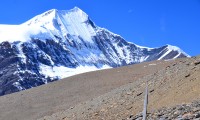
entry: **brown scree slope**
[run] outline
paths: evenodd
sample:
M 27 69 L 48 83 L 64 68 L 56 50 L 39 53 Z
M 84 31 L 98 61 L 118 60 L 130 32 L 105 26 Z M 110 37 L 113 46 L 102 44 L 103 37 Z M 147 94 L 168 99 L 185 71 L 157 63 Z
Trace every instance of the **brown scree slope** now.
M 132 65 L 119 68 L 92 72 L 78 75 L 71 77 L 45 85 L 39 87 L 24 91 L 4 96 L 0 97 L 0 119 L 3 120 L 14 120 L 12 119 L 21 120 L 34 119 L 39 118 L 46 115 L 51 115 L 52 113 L 67 109 L 80 103 L 91 99 L 99 96 L 108 92 L 121 86 L 132 82 L 146 75 L 151 74 L 155 72 L 160 69 L 162 69 L 172 63 L 170 62 L 164 62 L 159 61 L 157 66 L 149 66 L 149 64 L 154 64 L 154 62 Z M 149 67 L 143 67 L 147 65 Z
M 105 70 L 86 73 L 67 78 L 59 81 L 35 88 L 17 93 L 0 97 L 0 120 L 28 120 L 41 118 L 42 119 L 64 119 L 68 120 L 77 119 L 120 119 L 125 118 L 131 114 L 135 114 L 141 111 L 145 81 L 149 79 L 150 93 L 150 101 L 149 109 L 152 110 L 165 106 L 175 105 L 184 102 L 189 102 L 200 97 L 199 94 L 199 64 L 197 64 L 200 59 L 199 58 L 187 58 L 170 61 L 158 61 L 150 62 L 127 66 L 119 68 Z
M 134 81 L 131 83 L 122 86 L 109 92 L 94 99 L 84 102 L 69 109 L 61 112 L 54 113 L 53 115 L 44 117 L 39 120 L 58 120 L 56 119 L 70 120 L 122 120 L 126 119 L 133 115 L 133 116 L 137 114 L 142 111 L 144 95 L 145 85 L 146 80 L 148 80 L 149 90 L 149 100 L 148 113 L 153 113 L 154 111 L 163 107 L 167 107 L 171 108 L 177 105 L 181 104 L 190 103 L 196 100 L 199 101 L 200 99 L 200 57 L 196 57 L 194 58 L 178 59 L 174 61 L 168 66 L 152 74 L 150 74 L 144 77 Z M 158 65 L 159 61 L 155 64 L 148 64 L 151 66 L 144 66 L 146 68 Z M 171 112 L 169 115 L 177 114 L 176 117 L 180 114 Z M 174 117 L 171 116 L 166 116 L 170 119 Z M 199 111 L 200 109 L 198 110 L 195 107 L 195 111 Z M 181 112 L 184 113 L 184 110 Z

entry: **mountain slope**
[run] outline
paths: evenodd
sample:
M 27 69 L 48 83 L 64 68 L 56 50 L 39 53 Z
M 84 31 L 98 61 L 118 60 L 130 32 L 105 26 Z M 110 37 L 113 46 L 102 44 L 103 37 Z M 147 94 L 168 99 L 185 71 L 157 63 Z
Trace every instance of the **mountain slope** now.
M 200 69 L 200 57 L 196 58 L 186 58 L 167 61 L 157 61 L 147 62 L 111 69 L 91 72 L 73 76 L 65 79 L 31 89 L 0 97 L 0 120 L 14 120 L 12 119 L 21 120 L 34 120 L 38 118 L 42 120 L 57 120 L 61 119 L 66 120 L 70 119 L 71 120 L 76 119 L 86 120 L 107 119 L 105 120 L 114 119 L 121 120 L 131 116 L 133 116 L 142 111 L 146 79 L 149 81 L 149 104 L 148 113 L 158 108 L 174 106 L 174 105 L 191 102 L 196 99 L 200 99 L 199 90 L 200 92 L 199 83 L 200 77 L 199 73 Z
M 171 59 L 189 56 L 180 49 L 180 48 L 169 45 L 157 48 L 153 48 L 141 47 L 133 43 L 128 42 L 122 38 L 122 37 L 107 30 L 99 27 L 94 24 L 85 12 L 76 7 L 75 8 L 67 11 L 60 11 L 53 9 L 35 17 L 28 21 L 20 25 L 0 25 L 0 70 L 2 71 L 0 75 L 0 95 L 7 94 L 31 88 L 66 77 L 85 72 L 102 69 L 122 66 L 132 64 L 148 61 L 156 60 Z
M 65 110 L 59 110 L 55 113 L 51 115 L 43 117 L 38 120 L 55 120 L 59 119 L 68 120 L 68 119 L 73 120 L 100 120 L 104 119 L 109 120 L 142 120 L 143 103 L 145 95 L 146 81 L 148 81 L 149 94 L 148 95 L 148 110 L 147 119 L 159 120 L 162 119 L 166 120 L 179 119 L 199 119 L 200 115 L 199 114 L 200 110 L 199 106 L 200 94 L 199 82 L 200 78 L 199 71 L 200 73 L 200 57 L 195 57 L 193 58 L 186 58 L 174 60 L 163 69 L 162 68 L 157 71 L 152 73 L 145 76 L 140 79 L 134 80 L 130 83 L 119 87 L 107 93 L 97 97 L 81 103 L 77 104 L 74 106 Z M 166 63 L 160 62 L 154 62 L 142 67 L 154 70 L 155 66 L 160 67 L 158 66 L 166 65 Z M 116 78 L 119 79 L 126 79 L 131 76 L 125 77 L 124 75 L 123 78 Z M 134 71 L 136 69 L 133 67 Z M 126 74 L 126 72 L 123 73 Z
M 142 77 L 153 73 L 161 69 L 163 69 L 175 61 L 160 61 L 158 62 L 154 61 L 152 62 L 148 62 L 137 64 L 116 68 L 90 72 L 77 75 L 66 78 L 62 80 L 56 81 L 55 82 L 40 86 L 27 90 L 3 96 L 0 97 L 0 120 L 11 120 L 15 119 L 20 120 L 34 120 L 41 117 L 52 114 L 52 113 L 67 109 L 85 101 L 90 100 L 108 92 L 121 86 L 137 81 Z

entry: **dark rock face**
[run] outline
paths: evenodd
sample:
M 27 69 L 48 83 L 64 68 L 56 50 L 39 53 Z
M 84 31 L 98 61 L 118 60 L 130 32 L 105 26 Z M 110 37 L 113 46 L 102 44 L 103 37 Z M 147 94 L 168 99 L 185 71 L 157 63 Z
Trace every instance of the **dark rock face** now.
M 7 42 L 4 42 L 0 44 L 0 95 L 8 94 L 14 92 L 18 91 L 18 89 L 12 85 L 13 83 L 14 82 L 20 78 L 16 75 L 14 75 L 14 72 L 17 71 L 17 63 L 19 58 L 15 55 L 14 47 L 13 49 L 11 45 L 11 44 Z
M 57 78 L 49 78 L 42 75 L 38 72 L 38 64 L 37 56 L 33 57 L 33 54 L 30 53 L 34 53 L 28 46 L 24 46 L 22 43 L 22 47 L 26 57 L 27 57 L 26 62 L 27 63 L 23 63 L 18 55 L 18 50 L 16 47 L 16 45 L 13 45 L 8 42 L 4 42 L 0 44 L 0 95 L 10 94 L 11 93 L 19 91 L 19 90 L 23 90 L 38 86 L 46 83 L 44 82 L 46 81 L 50 82 L 59 79 Z M 42 56 L 39 58 L 43 58 Z

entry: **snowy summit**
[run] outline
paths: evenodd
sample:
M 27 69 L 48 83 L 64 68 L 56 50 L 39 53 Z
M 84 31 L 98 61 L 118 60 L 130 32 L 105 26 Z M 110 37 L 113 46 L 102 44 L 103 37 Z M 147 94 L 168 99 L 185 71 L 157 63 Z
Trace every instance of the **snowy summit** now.
M 142 47 L 133 43 L 128 42 L 120 36 L 109 31 L 94 24 L 87 14 L 80 9 L 76 7 L 70 10 L 59 10 L 53 9 L 34 17 L 26 22 L 19 25 L 0 25 L 0 68 L 2 71 L 0 74 L 0 79 L 5 83 L 9 83 L 0 88 L 0 95 L 2 95 L 34 87 L 77 74 L 85 72 L 103 69 L 116 67 L 148 61 L 156 60 L 171 59 L 183 57 L 188 57 L 188 55 L 178 48 L 167 45 L 161 47 L 155 48 Z

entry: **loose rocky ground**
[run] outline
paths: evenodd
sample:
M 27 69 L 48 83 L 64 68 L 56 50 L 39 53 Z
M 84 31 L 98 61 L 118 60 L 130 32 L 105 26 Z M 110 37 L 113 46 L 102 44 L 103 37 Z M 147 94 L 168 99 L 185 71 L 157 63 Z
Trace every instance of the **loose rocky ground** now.
M 71 77 L 58 81 L 45 85 L 20 92 L 8 95 L 2 96 L 0 98 L 0 120 L 34 120 L 45 116 L 49 116 L 56 112 L 63 111 L 70 109 L 77 105 L 86 101 L 90 101 L 90 100 L 109 92 L 123 85 L 129 84 L 139 80 L 140 78 L 150 74 L 154 73 L 159 70 L 165 68 L 175 61 L 153 61 L 155 62 L 150 62 L 139 64 L 132 65 L 118 68 L 86 73 Z M 55 118 L 58 119 L 60 118 Z
M 60 119 L 67 120 L 115 120 L 130 119 L 142 111 L 143 105 L 144 94 L 145 86 L 145 82 L 148 81 L 149 91 L 149 102 L 148 111 L 155 111 L 149 114 L 149 119 L 180 119 L 186 116 L 194 116 L 188 119 L 198 118 L 198 110 L 194 110 L 192 106 L 196 106 L 198 109 L 198 102 L 188 106 L 188 104 L 194 101 L 200 99 L 200 65 L 200 57 L 193 57 L 195 58 L 179 59 L 175 60 L 174 62 L 165 68 L 136 80 L 131 83 L 122 86 L 98 97 L 79 104 L 71 107 L 69 109 L 52 114 L 52 115 L 41 118 L 41 120 L 56 120 Z M 147 68 L 150 66 L 155 66 L 158 64 L 150 64 L 142 67 Z M 180 105 L 184 107 L 176 106 L 181 104 L 186 104 L 184 105 Z M 163 108 L 164 107 L 169 107 L 169 109 Z M 174 112 L 170 111 L 174 109 Z M 193 111 L 197 111 L 194 114 Z
M 28 90 L 0 97 L 0 120 L 33 120 L 37 119 L 44 120 L 115 120 L 130 119 L 142 112 L 145 86 L 146 81 L 148 81 L 149 91 L 149 104 L 148 108 L 149 116 L 153 119 L 160 119 L 159 117 L 155 118 L 155 114 L 160 113 L 167 113 L 164 111 L 169 111 L 175 106 L 178 111 L 177 105 L 188 104 L 200 99 L 200 57 L 195 57 L 193 58 L 187 58 L 168 61 L 156 61 L 112 69 L 87 73 L 71 77 L 66 79 Z M 184 111 L 177 115 L 185 115 L 188 111 Z M 195 118 L 197 116 L 195 112 L 194 114 Z M 163 119 L 171 119 L 169 115 L 168 118 Z M 162 107 L 169 107 L 167 109 Z M 162 112 L 155 112 L 160 110 Z M 172 114 L 176 114 L 173 111 Z M 175 117 L 171 118 L 175 120 Z
M 195 101 L 190 104 L 185 104 L 179 105 L 172 107 L 169 108 L 165 107 L 155 111 L 151 111 L 148 115 L 147 119 L 150 120 L 174 120 L 172 119 L 177 120 L 200 120 L 200 101 L 198 100 L 199 101 Z M 131 115 L 130 115 L 128 119 L 129 120 L 142 120 L 142 113 L 139 114 L 135 116 Z

